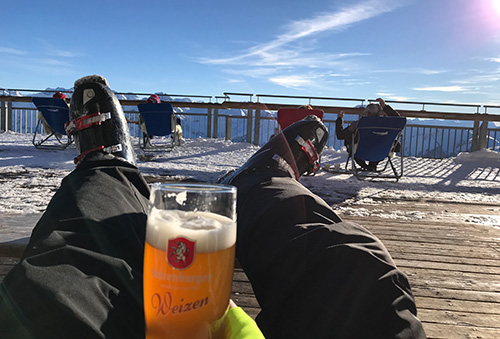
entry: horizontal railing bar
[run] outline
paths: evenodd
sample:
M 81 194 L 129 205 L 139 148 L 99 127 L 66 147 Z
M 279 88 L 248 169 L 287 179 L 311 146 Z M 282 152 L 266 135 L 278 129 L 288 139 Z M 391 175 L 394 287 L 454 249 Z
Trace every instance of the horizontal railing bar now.
M 250 93 L 246 93 L 230 92 L 223 92 L 224 96 L 229 97 L 230 95 L 247 96 L 252 96 L 255 94 Z
M 473 107 L 477 108 L 482 106 L 481 105 L 471 104 L 464 104 L 456 103 L 458 104 L 450 103 L 445 103 L 425 102 L 403 101 L 383 100 L 387 103 L 394 103 L 409 104 L 430 105 L 452 106 L 465 107 Z M 371 102 L 373 102 L 377 101 L 374 99 L 367 100 Z
M 359 101 L 364 102 L 364 101 L 373 102 L 377 100 L 373 99 L 347 98 L 320 97 L 316 96 L 297 96 L 283 95 L 261 94 L 256 94 L 257 99 L 265 97 L 271 98 L 306 99 L 342 101 L 352 101 L 357 102 Z M 463 104 L 457 103 L 443 103 L 431 102 L 407 101 L 385 100 L 388 103 L 403 104 L 429 105 L 459 107 L 471 107 L 480 108 L 481 106 L 485 108 L 500 108 L 500 106 L 490 105 Z M 55 90 L 57 89 L 49 90 L 25 89 L 16 89 L 0 88 L 0 90 L 26 92 L 39 92 L 50 93 L 59 91 L 65 93 L 72 93 L 72 90 Z M 211 100 L 214 96 L 206 95 L 171 94 L 165 93 L 159 93 L 163 96 L 193 98 L 206 98 Z M 255 94 L 249 93 L 223 92 L 224 96 L 216 96 L 216 98 L 229 98 L 229 95 L 251 96 L 251 97 Z M 117 92 L 115 94 L 126 95 L 150 95 L 154 93 L 151 93 Z M 4 97 L 10 97 L 9 95 Z
M 178 94 L 158 93 L 141 93 L 121 92 L 115 92 L 115 94 L 126 95 L 149 95 L 156 94 L 160 96 L 178 97 L 193 98 L 207 98 L 211 99 L 212 97 L 213 96 L 203 95 L 196 95 Z
M 251 109 L 276 111 L 282 108 L 295 108 L 298 104 L 281 104 L 253 102 L 237 102 L 225 101 L 221 103 L 213 103 L 173 101 L 165 101 L 170 103 L 175 107 L 186 107 L 207 109 L 211 108 L 222 109 L 242 109 L 246 110 Z M 493 121 L 500 122 L 500 114 L 487 114 L 467 113 L 447 112 L 412 110 L 406 110 L 398 109 L 398 112 L 403 116 L 414 118 L 425 118 L 451 120 L 484 121 Z M 314 105 L 314 108 L 320 109 L 327 113 L 336 114 L 342 110 L 347 114 L 359 115 L 363 113 L 363 108 L 333 106 L 322 106 Z M 22 97 L 0 96 L 0 101 L 8 101 L 29 102 L 33 101 L 31 97 Z M 142 100 L 119 100 L 123 106 L 134 106 L 145 102 Z
M 0 90 L 9 91 L 28 92 L 44 92 L 48 93 L 57 92 L 69 93 L 73 93 L 73 91 L 71 90 L 57 90 L 55 89 L 51 90 L 47 90 L 29 89 L 14 89 L 0 88 Z
M 271 98 L 306 99 L 325 100 L 364 102 L 364 101 L 373 102 L 377 100 L 373 99 L 347 98 L 319 97 L 321 96 L 298 96 L 284 95 L 262 94 L 255 94 L 257 99 L 266 97 Z M 481 107 L 488 108 L 500 108 L 500 106 L 494 105 L 482 105 L 472 104 L 450 103 L 427 102 L 413 101 L 408 101 L 386 100 L 387 103 L 402 104 L 430 105 L 460 107 L 473 107 L 477 108 Z M 74 90 L 64 90 L 52 89 L 48 90 L 30 89 L 18 89 L 0 88 L 0 90 L 26 92 L 37 92 L 50 93 L 59 91 L 65 93 L 72 93 Z M 198 98 L 206 98 L 211 100 L 214 96 L 206 95 L 174 94 L 160 93 L 160 95 L 173 97 Z M 250 93 L 224 92 L 224 96 L 216 96 L 216 98 L 229 98 L 229 95 L 250 96 L 251 98 L 254 94 Z M 154 93 L 151 93 L 119 92 L 115 94 L 126 95 L 150 95 Z
M 276 98 L 288 98 L 309 99 L 326 100 L 347 101 L 365 101 L 365 99 L 347 98 L 339 98 L 325 97 L 305 96 L 298 96 L 278 95 L 257 94 L 256 95 L 257 98 L 263 97 Z

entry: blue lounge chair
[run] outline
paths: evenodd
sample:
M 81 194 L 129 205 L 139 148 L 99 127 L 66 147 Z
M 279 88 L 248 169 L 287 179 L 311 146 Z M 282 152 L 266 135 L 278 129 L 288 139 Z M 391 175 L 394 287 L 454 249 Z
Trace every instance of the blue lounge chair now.
M 177 143 L 175 129 L 176 121 L 172 105 L 168 103 L 151 104 L 145 103 L 138 105 L 139 112 L 145 125 L 146 132 L 142 128 L 142 138 L 139 138 L 139 147 L 145 151 L 167 151 L 172 150 Z
M 38 119 L 32 142 L 36 148 L 47 149 L 64 149 L 70 145 L 73 141 L 72 137 L 67 135 L 65 129 L 65 124 L 69 119 L 69 108 L 64 99 L 55 98 L 33 97 L 32 101 L 39 111 Z M 41 125 L 42 125 L 46 135 L 42 135 L 42 129 Z
M 397 182 L 403 174 L 403 146 L 399 152 L 400 168 L 398 172 L 393 162 L 394 147 L 398 141 L 401 145 L 405 144 L 401 141 L 404 135 L 402 133 L 407 121 L 405 117 L 362 117 L 358 122 L 357 128 L 358 138 L 358 143 L 354 144 L 354 137 L 351 146 L 351 150 L 354 150 L 354 156 L 350 155 L 347 160 L 346 170 L 350 160 L 354 175 L 359 179 L 367 177 L 384 178 L 394 178 Z M 369 162 L 381 162 L 386 159 L 384 167 L 380 170 L 370 171 L 363 170 L 356 162 L 354 157 Z M 389 164 L 393 173 L 392 175 L 384 173 Z

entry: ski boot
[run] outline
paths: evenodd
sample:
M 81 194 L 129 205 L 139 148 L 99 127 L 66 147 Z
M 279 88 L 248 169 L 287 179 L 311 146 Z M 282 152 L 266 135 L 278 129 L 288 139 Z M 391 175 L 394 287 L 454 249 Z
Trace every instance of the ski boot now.
M 103 77 L 99 75 L 91 75 L 78 79 L 75 83 L 74 88 L 74 92 L 71 99 L 69 116 L 70 120 L 66 125 L 66 132 L 70 135 L 74 136 L 76 146 L 80 154 L 75 160 L 76 167 L 90 153 L 98 151 L 114 155 L 123 159 L 133 165 L 136 165 L 135 155 L 132 147 L 130 135 L 126 119 L 119 101 L 109 87 L 107 80 Z
M 289 176 L 298 180 L 302 174 L 310 174 L 318 170 L 319 166 L 319 158 L 327 142 L 329 134 L 327 128 L 318 117 L 311 115 L 289 126 L 269 141 L 261 148 L 237 170 L 228 173 L 218 180 L 219 183 L 230 185 L 239 177 L 244 176 L 253 172 L 268 169 L 279 169 L 288 173 Z

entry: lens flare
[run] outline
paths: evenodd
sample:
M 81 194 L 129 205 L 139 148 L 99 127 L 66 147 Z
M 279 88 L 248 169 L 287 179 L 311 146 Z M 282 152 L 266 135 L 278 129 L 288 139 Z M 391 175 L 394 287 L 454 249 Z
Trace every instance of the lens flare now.
M 497 15 L 500 15 L 500 0 L 491 0 L 492 2 L 492 6 L 494 9 Z

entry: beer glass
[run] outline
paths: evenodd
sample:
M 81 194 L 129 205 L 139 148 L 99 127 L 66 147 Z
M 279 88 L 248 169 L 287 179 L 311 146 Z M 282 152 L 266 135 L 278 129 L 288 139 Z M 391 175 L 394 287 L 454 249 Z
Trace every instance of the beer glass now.
M 144 262 L 144 305 L 146 325 L 146 338 L 209 338 L 209 326 L 223 316 L 228 306 L 231 291 L 234 263 L 236 235 L 236 188 L 232 186 L 201 184 L 165 184 L 157 183 L 151 185 L 150 206 L 147 223 Z

